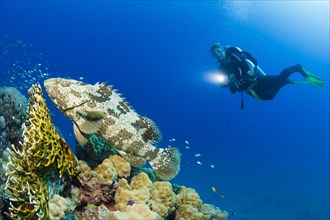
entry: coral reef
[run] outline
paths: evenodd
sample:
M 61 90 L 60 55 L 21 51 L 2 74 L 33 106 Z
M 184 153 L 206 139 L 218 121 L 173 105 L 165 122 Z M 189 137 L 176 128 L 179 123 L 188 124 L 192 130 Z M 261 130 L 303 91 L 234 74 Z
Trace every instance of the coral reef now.
M 135 206 L 139 207 L 144 210 L 144 213 L 148 213 L 148 219 L 174 219 L 178 220 L 193 219 L 207 220 L 212 219 L 223 220 L 227 218 L 228 213 L 212 205 L 203 203 L 198 194 L 194 189 L 175 185 L 176 191 L 174 191 L 170 182 L 166 181 L 160 181 L 152 182 L 146 173 L 142 172 L 136 175 L 125 178 L 119 176 L 119 172 L 114 172 L 117 176 L 113 178 L 112 174 L 108 183 L 103 179 L 99 179 L 97 172 L 98 168 L 91 170 L 84 161 L 79 161 L 80 167 L 80 175 L 83 185 L 79 188 L 74 188 L 74 191 L 80 193 L 80 200 L 75 206 L 85 206 L 81 211 L 77 210 L 74 212 L 79 219 L 146 219 L 146 216 L 141 215 L 136 212 Z M 115 169 L 114 163 L 109 163 L 111 156 L 104 160 L 102 164 L 106 163 L 108 167 L 112 166 L 111 170 Z M 100 218 L 101 213 L 103 213 L 104 218 Z M 99 210 L 102 206 L 102 212 Z M 77 193 L 71 192 L 72 195 Z
M 77 157 L 79 160 L 83 160 L 92 168 L 96 167 L 99 164 L 106 158 L 111 154 L 116 154 L 118 153 L 116 149 L 109 144 L 102 138 L 94 134 L 92 134 L 89 138 L 87 144 L 85 145 L 78 144 L 76 147 L 76 153 Z
M 27 110 L 27 119 L 23 127 L 23 143 L 14 145 L 4 151 L 2 163 L 7 177 L 5 195 L 9 212 L 4 212 L 10 219 L 53 219 L 57 220 L 66 219 L 93 220 L 102 219 L 151 219 L 158 220 L 165 219 L 186 220 L 190 219 L 207 220 L 225 220 L 229 214 L 210 204 L 204 204 L 194 189 L 172 184 L 168 181 L 159 181 L 152 170 L 147 168 L 133 168 L 130 163 L 113 151 L 109 145 L 97 136 L 91 135 L 86 146 L 81 146 L 81 160 L 78 161 L 64 140 L 60 137 L 52 123 L 39 85 L 35 85 L 29 90 L 30 100 Z M 106 153 L 106 157 L 99 152 Z M 86 152 L 95 152 L 90 155 Z
M 56 220 L 60 220 L 65 218 L 65 213 L 68 207 L 68 205 L 66 199 L 58 195 L 54 195 L 53 198 L 48 201 L 49 217 L 49 219 Z
M 134 204 L 132 205 L 127 207 L 125 212 L 118 211 L 110 212 L 109 217 L 109 219 L 118 220 L 126 219 L 129 220 L 143 219 L 154 220 L 161 220 L 161 218 L 157 213 L 150 210 L 149 206 L 148 206 L 144 204 Z
M 22 94 L 14 87 L 0 87 L 0 159 L 0 195 L 3 202 L 4 196 L 4 191 L 5 183 L 6 179 L 4 170 L 2 167 L 7 163 L 8 153 L 2 157 L 2 155 L 6 147 L 10 147 L 11 144 L 18 145 L 19 142 L 22 141 L 22 124 L 25 119 L 25 111 L 27 103 L 26 97 Z M 0 208 L 2 211 L 4 203 L 0 201 Z
M 25 119 L 25 112 L 27 104 L 27 100 L 25 96 L 19 92 L 16 88 L 12 87 L 0 87 L 0 155 L 6 147 L 12 146 L 10 144 L 18 145 L 19 141 L 22 141 L 22 131 L 21 127 Z
M 10 217 L 14 219 L 45 219 L 48 215 L 48 200 L 52 197 L 51 193 L 59 191 L 55 189 L 48 189 L 52 185 L 49 181 L 54 180 L 54 186 L 57 187 L 57 179 L 59 179 L 65 174 L 71 177 L 78 175 L 77 170 L 77 163 L 75 155 L 71 151 L 69 147 L 64 140 L 60 137 L 51 121 L 47 106 L 43 97 L 42 91 L 40 85 L 33 85 L 29 92 L 30 98 L 30 102 L 27 109 L 27 119 L 23 127 L 23 135 L 24 139 L 22 143 L 17 146 L 13 145 L 8 149 L 9 157 L 5 169 L 7 178 L 6 183 L 6 190 L 8 194 Z

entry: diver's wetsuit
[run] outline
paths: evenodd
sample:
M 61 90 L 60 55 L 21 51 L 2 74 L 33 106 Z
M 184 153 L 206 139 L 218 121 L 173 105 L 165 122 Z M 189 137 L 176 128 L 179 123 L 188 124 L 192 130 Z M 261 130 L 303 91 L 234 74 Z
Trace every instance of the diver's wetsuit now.
M 299 64 L 296 65 L 291 67 L 286 68 L 278 75 L 259 75 L 256 81 L 258 81 L 257 82 L 253 88 L 253 89 L 259 97 L 263 100 L 270 100 L 274 99 L 274 98 L 281 88 L 287 84 L 291 84 L 290 80 L 288 79 L 293 73 L 297 72 L 302 74 L 303 76 L 304 72 L 302 66 Z M 248 94 L 253 96 L 248 90 L 247 92 Z
M 237 91 L 242 92 L 246 92 L 250 95 L 260 100 L 272 100 L 283 86 L 287 84 L 291 84 L 291 81 L 288 79 L 293 73 L 298 72 L 304 76 L 304 72 L 302 66 L 298 64 L 294 66 L 286 68 L 278 75 L 265 75 L 262 71 L 257 65 L 257 61 L 251 54 L 236 47 L 227 47 L 225 52 L 226 57 L 224 61 L 220 63 L 220 71 L 224 72 L 228 75 L 229 79 L 228 85 L 231 92 L 234 93 Z M 247 72 L 253 70 L 250 68 L 253 68 L 254 75 L 248 75 Z M 247 63 L 253 63 L 252 67 Z

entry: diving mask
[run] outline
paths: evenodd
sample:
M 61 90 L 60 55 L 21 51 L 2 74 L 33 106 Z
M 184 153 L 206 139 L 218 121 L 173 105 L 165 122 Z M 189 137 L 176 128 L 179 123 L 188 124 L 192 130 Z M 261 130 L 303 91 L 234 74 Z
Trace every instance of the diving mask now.
M 222 62 L 225 58 L 225 49 L 218 43 L 214 44 L 211 48 L 211 53 L 214 58 L 215 58 L 220 62 Z

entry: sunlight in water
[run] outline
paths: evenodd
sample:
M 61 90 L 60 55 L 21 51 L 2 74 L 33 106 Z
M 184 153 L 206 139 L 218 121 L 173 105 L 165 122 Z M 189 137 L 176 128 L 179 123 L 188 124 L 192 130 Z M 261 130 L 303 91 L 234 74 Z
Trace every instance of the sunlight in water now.
M 230 19 L 235 19 L 246 25 L 255 26 L 272 37 L 276 38 L 289 45 L 305 53 L 321 59 L 327 61 L 329 60 L 329 11 L 330 1 L 229 1 L 227 0 L 220 3 L 226 12 Z

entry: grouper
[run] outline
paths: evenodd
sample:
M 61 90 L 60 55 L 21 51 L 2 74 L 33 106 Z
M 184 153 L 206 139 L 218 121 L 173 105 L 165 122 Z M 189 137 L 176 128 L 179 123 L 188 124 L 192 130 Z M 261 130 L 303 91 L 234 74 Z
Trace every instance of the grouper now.
M 88 84 L 84 82 L 71 79 L 57 78 L 51 78 L 44 81 L 45 88 L 50 98 L 57 108 L 73 122 L 74 126 L 74 133 L 78 142 L 83 145 L 88 142 L 88 137 L 92 134 L 99 135 L 111 145 L 116 148 L 123 158 L 124 158 L 134 167 L 140 167 L 145 165 L 147 160 L 158 177 L 163 180 L 169 180 L 175 177 L 178 173 L 180 169 L 180 151 L 176 148 L 158 148 L 153 145 L 160 141 L 161 135 L 155 123 L 147 117 L 141 116 L 128 105 L 124 98 L 114 89 L 104 83 L 97 83 L 94 85 Z

